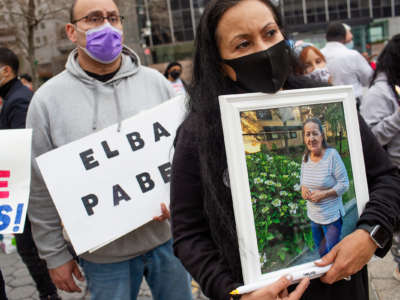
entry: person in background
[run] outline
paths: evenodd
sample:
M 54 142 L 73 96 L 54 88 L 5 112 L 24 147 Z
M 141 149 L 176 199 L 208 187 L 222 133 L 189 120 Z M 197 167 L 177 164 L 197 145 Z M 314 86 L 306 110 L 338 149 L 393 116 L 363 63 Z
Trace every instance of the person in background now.
M 296 75 L 304 76 L 312 79 L 313 80 L 331 84 L 332 83 L 332 79 L 328 70 L 326 66 L 326 62 L 325 58 L 318 48 L 311 44 L 301 41 L 296 42 L 294 50 L 297 58 L 298 58 L 298 66 L 296 70 Z
M 327 63 L 327 67 L 332 77 L 332 85 L 352 85 L 354 90 L 354 95 L 357 101 L 357 106 L 358 108 L 362 100 L 363 90 L 363 86 L 368 86 L 373 74 L 373 70 L 360 53 L 354 50 L 348 49 L 347 45 L 351 42 L 353 38 L 351 32 L 341 23 L 330 23 L 327 29 L 326 36 L 327 44 L 321 51 L 325 58 Z
M 344 23 L 343 24 L 344 28 L 345 26 L 346 31 L 346 35 L 344 43 L 345 45 L 348 49 L 352 49 L 354 48 L 354 44 L 353 35 L 351 31 L 351 27 L 348 25 Z
M 37 156 L 99 131 L 116 123 L 119 131 L 123 120 L 128 118 L 143 110 L 149 109 L 175 96 L 173 89 L 169 83 L 158 71 L 142 66 L 136 53 L 123 45 L 123 19 L 114 0 L 76 0 L 71 2 L 70 21 L 66 26 L 67 37 L 77 46 L 69 55 L 65 70 L 42 85 L 35 93 L 27 115 L 27 127 L 33 129 L 32 142 L 32 175 L 29 214 L 32 224 L 32 230 L 40 254 L 47 262 L 51 278 L 57 287 L 67 292 L 81 292 L 74 278 L 83 281 L 84 277 L 70 252 L 64 236 L 61 221 L 35 160 Z M 84 270 L 92 300 L 136 300 L 144 276 L 155 300 L 190 300 L 192 296 L 188 275 L 180 262 L 173 254 L 168 208 L 162 204 L 162 215 L 133 231 L 93 252 L 86 252 L 79 256 L 79 261 Z M 132 219 L 136 212 L 132 211 Z
M 196 35 L 192 82 L 189 91 L 188 115 L 180 128 L 176 137 L 171 179 L 171 213 L 175 253 L 193 277 L 200 285 L 205 295 L 214 300 L 227 300 L 231 298 L 229 292 L 243 283 L 238 240 L 235 222 L 218 97 L 225 94 L 236 94 L 254 92 L 273 94 L 281 90 L 317 87 L 322 87 L 322 83 L 294 75 L 294 58 L 286 41 L 279 11 L 269 0 L 211 0 L 207 5 L 200 20 Z M 389 251 L 393 228 L 400 218 L 400 180 L 397 169 L 392 165 L 361 116 L 359 121 L 370 193 L 369 201 L 359 219 L 357 229 L 338 243 L 317 265 L 321 266 L 333 264 L 332 268 L 320 279 L 311 280 L 310 286 L 305 290 L 306 281 L 297 287 L 301 291 L 295 295 L 290 295 L 287 299 L 298 299 L 300 294 L 304 292 L 303 299 L 312 300 L 333 300 L 342 299 L 363 300 L 368 299 L 368 274 L 366 264 L 374 254 L 382 257 Z M 266 287 L 257 291 L 242 295 L 242 299 L 281 299 L 277 288 Z M 370 230 L 376 230 L 384 236 L 376 244 L 370 234 Z
M 376 62 L 374 60 L 376 56 L 377 55 L 371 55 L 371 56 L 367 53 L 369 52 L 362 52 L 361 54 L 366 60 L 374 71 L 376 70 Z
M 32 78 L 29 74 L 25 73 L 21 75 L 20 74 L 19 78 L 22 83 L 23 84 L 27 87 L 32 91 L 33 91 Z
M 4 99 L 4 104 L 0 116 L 0 129 L 18 129 L 25 128 L 26 115 L 32 96 L 32 91 L 22 84 L 22 82 L 18 79 L 19 63 L 18 57 L 8 48 L 0 48 L 0 96 Z M 56 300 L 60 299 L 57 293 L 57 289 L 51 281 L 45 260 L 40 260 L 36 246 L 33 240 L 31 229 L 31 224 L 28 216 L 25 222 L 24 233 L 15 235 L 17 250 L 35 282 L 41 300 L 46 299 Z
M 400 34 L 396 34 L 387 44 L 377 60 L 377 68 L 373 76 L 369 89 L 365 95 L 361 107 L 361 113 L 380 143 L 386 150 L 389 157 L 398 168 L 400 168 L 400 97 L 398 85 L 400 87 Z M 393 243 L 392 252 L 397 265 L 394 271 L 394 277 L 400 281 L 400 232 L 397 231 L 394 236 Z
M 349 189 L 349 182 L 346 169 L 342 160 L 338 152 L 333 148 L 328 146 L 320 120 L 316 118 L 312 118 L 305 121 L 303 127 L 303 131 L 304 141 L 306 148 L 302 162 L 300 183 L 302 196 L 307 202 L 307 213 L 308 217 L 311 221 L 311 228 L 314 241 L 321 257 L 325 255 L 339 242 L 342 229 L 343 219 L 345 213 L 342 199 L 342 195 Z
M 187 87 L 186 83 L 180 78 L 182 74 L 183 69 L 181 64 L 178 62 L 171 62 L 167 67 L 165 70 L 164 75 L 171 83 L 173 88 L 178 95 L 186 95 Z
M 0 129 L 10 129 L 25 128 L 25 123 L 26 115 L 30 101 L 32 97 L 32 92 L 24 86 L 18 78 L 17 79 L 19 68 L 19 61 L 17 56 L 8 48 L 0 48 L 0 96 L 3 100 L 3 107 L 0 116 Z

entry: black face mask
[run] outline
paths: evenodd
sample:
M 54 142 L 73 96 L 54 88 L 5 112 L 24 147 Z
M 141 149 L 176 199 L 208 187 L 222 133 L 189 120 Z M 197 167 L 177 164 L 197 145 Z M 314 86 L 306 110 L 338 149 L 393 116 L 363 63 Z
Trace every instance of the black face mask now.
M 290 51 L 285 39 L 277 44 L 264 51 L 259 52 L 229 60 L 222 60 L 227 64 L 233 68 L 236 73 L 236 84 L 241 88 L 247 91 L 254 92 L 275 93 L 281 89 L 290 74 Z
M 175 80 L 176 80 L 180 77 L 181 73 L 182 72 L 174 70 L 170 72 L 171 77 Z

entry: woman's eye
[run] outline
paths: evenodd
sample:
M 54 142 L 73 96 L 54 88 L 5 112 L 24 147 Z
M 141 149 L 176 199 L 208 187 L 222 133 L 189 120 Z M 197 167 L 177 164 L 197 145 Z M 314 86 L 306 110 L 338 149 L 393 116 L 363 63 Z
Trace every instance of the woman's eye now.
M 248 47 L 250 43 L 248 41 L 244 41 L 242 42 L 238 45 L 237 45 L 236 49 L 242 49 Z
M 273 29 L 268 31 L 267 31 L 266 35 L 269 37 L 271 37 L 275 35 L 277 31 L 278 30 Z

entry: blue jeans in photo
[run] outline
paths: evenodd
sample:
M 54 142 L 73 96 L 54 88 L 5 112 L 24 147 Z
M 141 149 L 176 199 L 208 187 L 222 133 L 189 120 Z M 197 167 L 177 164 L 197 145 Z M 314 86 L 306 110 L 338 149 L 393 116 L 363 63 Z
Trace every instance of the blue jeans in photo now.
M 324 225 L 316 223 L 311 220 L 311 226 L 313 238 L 315 244 L 321 257 L 322 257 L 330 251 L 340 240 L 341 231 L 343 222 L 341 217 L 338 220 L 332 223 Z
M 172 239 L 168 242 L 144 254 L 129 260 L 117 263 L 102 264 L 90 262 L 80 258 L 80 262 L 85 274 L 92 300 L 136 300 L 144 276 L 152 293 L 153 300 L 191 300 L 192 296 L 189 275 L 182 265 L 178 258 L 174 256 L 172 248 Z

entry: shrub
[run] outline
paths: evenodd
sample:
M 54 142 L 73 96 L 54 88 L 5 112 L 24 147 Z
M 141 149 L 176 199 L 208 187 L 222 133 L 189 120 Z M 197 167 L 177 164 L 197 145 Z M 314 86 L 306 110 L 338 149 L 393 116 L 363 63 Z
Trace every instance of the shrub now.
M 272 271 L 271 268 L 277 267 L 287 263 L 302 252 L 305 246 L 313 249 L 313 243 L 312 236 L 307 215 L 306 200 L 302 199 L 300 189 L 300 164 L 282 155 L 272 155 L 267 153 L 257 152 L 246 156 L 254 217 L 257 235 L 258 247 L 263 267 L 263 271 Z

